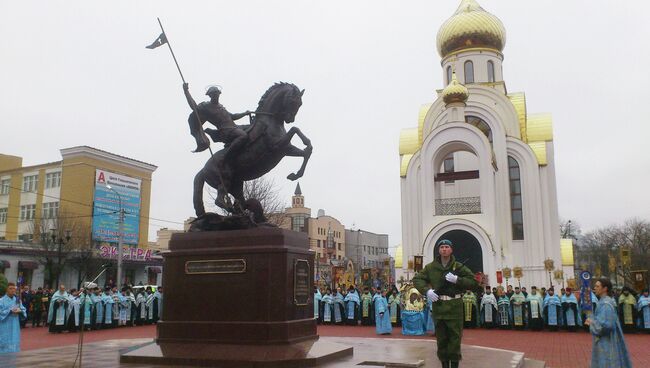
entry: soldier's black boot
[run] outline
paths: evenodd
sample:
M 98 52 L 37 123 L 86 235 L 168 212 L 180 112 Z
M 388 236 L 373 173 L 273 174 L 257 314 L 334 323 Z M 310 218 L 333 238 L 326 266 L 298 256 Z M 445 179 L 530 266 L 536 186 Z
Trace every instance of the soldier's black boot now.
M 459 362 L 457 361 L 451 361 L 450 364 L 450 368 L 458 368 L 459 366 Z
M 443 368 L 450 368 L 450 362 L 448 361 L 441 361 L 442 367 Z

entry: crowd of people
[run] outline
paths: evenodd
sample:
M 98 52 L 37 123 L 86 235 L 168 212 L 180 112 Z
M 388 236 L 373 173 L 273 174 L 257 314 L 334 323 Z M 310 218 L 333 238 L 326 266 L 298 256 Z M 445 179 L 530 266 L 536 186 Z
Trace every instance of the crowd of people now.
M 103 289 L 97 287 L 66 290 L 65 285 L 61 284 L 56 291 L 42 287 L 32 291 L 29 286 L 24 286 L 20 294 L 20 303 L 26 312 L 26 316 L 20 318 L 20 325 L 23 329 L 30 320 L 32 327 L 48 327 L 50 333 L 60 333 L 66 331 L 75 332 L 81 329 L 90 330 L 113 328 L 121 326 L 136 326 L 155 323 L 160 319 L 162 312 L 163 288 L 125 286 L 120 290 L 114 286 L 107 286 Z
M 553 287 L 548 289 L 532 286 L 529 292 L 526 287 L 514 287 L 510 284 L 507 288 L 486 286 L 481 294 L 468 290 L 463 295 L 463 324 L 465 328 L 474 328 L 527 329 L 537 331 L 545 329 L 550 331 L 588 329 L 583 323 L 588 317 L 587 311 L 583 310 L 580 296 L 570 288 L 562 288 L 557 295 Z M 417 335 L 434 332 L 433 316 L 431 316 L 431 302 L 426 302 L 425 298 L 407 301 L 412 308 L 405 308 L 399 291 L 395 285 L 389 288 L 364 287 L 362 291 L 353 286 L 332 288 L 322 288 L 314 287 L 314 315 L 319 324 L 350 325 L 378 325 L 378 333 L 390 333 L 389 326 L 402 328 L 402 333 L 406 335 Z M 628 287 L 613 292 L 612 298 L 616 301 L 619 319 L 624 331 L 631 332 L 642 331 L 650 334 L 650 298 L 646 289 L 637 297 Z M 596 309 L 598 298 L 591 291 L 592 312 Z M 414 313 L 414 307 L 419 304 L 422 312 Z

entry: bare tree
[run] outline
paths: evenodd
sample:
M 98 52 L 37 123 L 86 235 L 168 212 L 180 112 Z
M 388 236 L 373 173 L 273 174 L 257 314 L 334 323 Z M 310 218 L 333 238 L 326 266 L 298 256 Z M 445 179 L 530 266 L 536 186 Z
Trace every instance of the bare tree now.
M 59 283 L 61 274 L 72 259 L 79 268 L 79 278 L 81 278 L 81 270 L 85 270 L 90 264 L 90 258 L 94 252 L 90 246 L 91 242 L 90 228 L 88 222 L 82 221 L 85 216 L 80 216 L 60 212 L 57 216 L 50 218 L 43 218 L 32 224 L 33 240 L 41 250 L 37 258 L 39 263 L 44 265 L 46 277 L 46 283 L 55 288 Z M 79 259 L 81 253 L 85 254 L 84 259 Z
M 267 218 L 269 223 L 280 225 L 285 221 L 284 211 L 286 206 L 286 201 L 281 197 L 279 189 L 273 180 L 265 177 L 260 178 L 244 182 L 243 192 L 246 199 L 255 199 L 259 201 L 262 206 L 264 214 Z M 212 199 L 216 199 L 216 190 L 209 188 L 208 193 Z M 212 204 L 212 208 L 218 213 L 225 214 L 223 210 Z

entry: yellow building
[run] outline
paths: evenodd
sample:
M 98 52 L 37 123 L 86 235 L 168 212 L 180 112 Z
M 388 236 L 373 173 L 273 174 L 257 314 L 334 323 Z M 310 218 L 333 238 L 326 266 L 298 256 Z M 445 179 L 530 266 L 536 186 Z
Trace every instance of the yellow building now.
M 133 188 L 139 195 L 137 227 L 137 240 L 131 241 L 144 249 L 148 244 L 148 224 L 152 173 L 158 168 L 153 165 L 86 146 L 70 147 L 61 150 L 62 160 L 33 166 L 23 166 L 21 157 L 0 154 L 0 240 L 15 240 L 30 241 L 49 226 L 43 223 L 50 219 L 60 218 L 72 219 L 79 228 L 92 229 L 94 221 L 104 220 L 107 216 L 99 216 L 95 202 L 98 189 L 97 178 L 100 172 L 119 178 L 130 178 L 135 183 L 139 183 L 139 188 Z M 118 206 L 122 204 L 121 199 L 113 205 Z M 102 240 L 93 235 L 93 241 Z M 137 212 L 127 207 L 126 211 Z M 125 197 L 124 206 L 128 202 Z
M 70 235 L 64 250 L 68 259 L 58 279 L 66 285 L 78 285 L 83 277 L 81 269 L 93 273 L 103 259 L 116 260 L 119 237 L 119 209 L 124 209 L 124 227 L 122 232 L 125 246 L 123 282 L 128 283 L 160 284 L 162 258 L 148 247 L 148 237 L 151 179 L 156 166 L 136 160 L 86 146 L 60 149 L 62 160 L 37 165 L 25 166 L 21 157 L 0 154 L 0 271 L 11 281 L 18 281 L 31 286 L 55 286 L 52 271 L 44 262 L 45 254 L 51 251 L 52 233 L 60 239 L 66 239 L 66 235 Z M 101 284 L 116 278 L 114 267 L 97 281 Z M 91 258 L 84 258 L 84 253 L 92 249 L 96 255 Z

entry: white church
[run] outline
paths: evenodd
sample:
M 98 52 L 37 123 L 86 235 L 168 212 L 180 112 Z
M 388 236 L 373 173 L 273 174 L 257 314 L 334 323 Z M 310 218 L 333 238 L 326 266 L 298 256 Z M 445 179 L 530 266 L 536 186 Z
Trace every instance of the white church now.
M 486 11 L 474 0 L 463 0 L 455 13 L 441 26 L 437 36 L 437 48 L 441 58 L 444 88 L 438 91 L 435 101 L 421 106 L 417 127 L 401 130 L 399 149 L 401 163 L 402 259 L 411 261 L 416 254 L 424 257 L 424 264 L 430 263 L 437 252 L 435 245 L 440 239 L 450 239 L 454 244 L 454 255 L 474 272 L 485 273 L 491 286 L 497 286 L 497 272 L 507 268 L 522 267 L 521 286 L 549 286 L 551 276 L 554 285 L 563 284 L 545 269 L 545 260 L 553 260 L 555 270 L 563 270 L 565 281 L 574 276 L 572 246 L 565 242 L 561 252 L 554 157 L 552 120 L 550 114 L 534 114 L 527 111 L 525 93 L 507 91 L 502 66 L 506 32 L 502 22 L 495 16 Z M 518 284 L 512 277 L 508 284 Z M 401 266 L 406 269 L 407 261 Z

